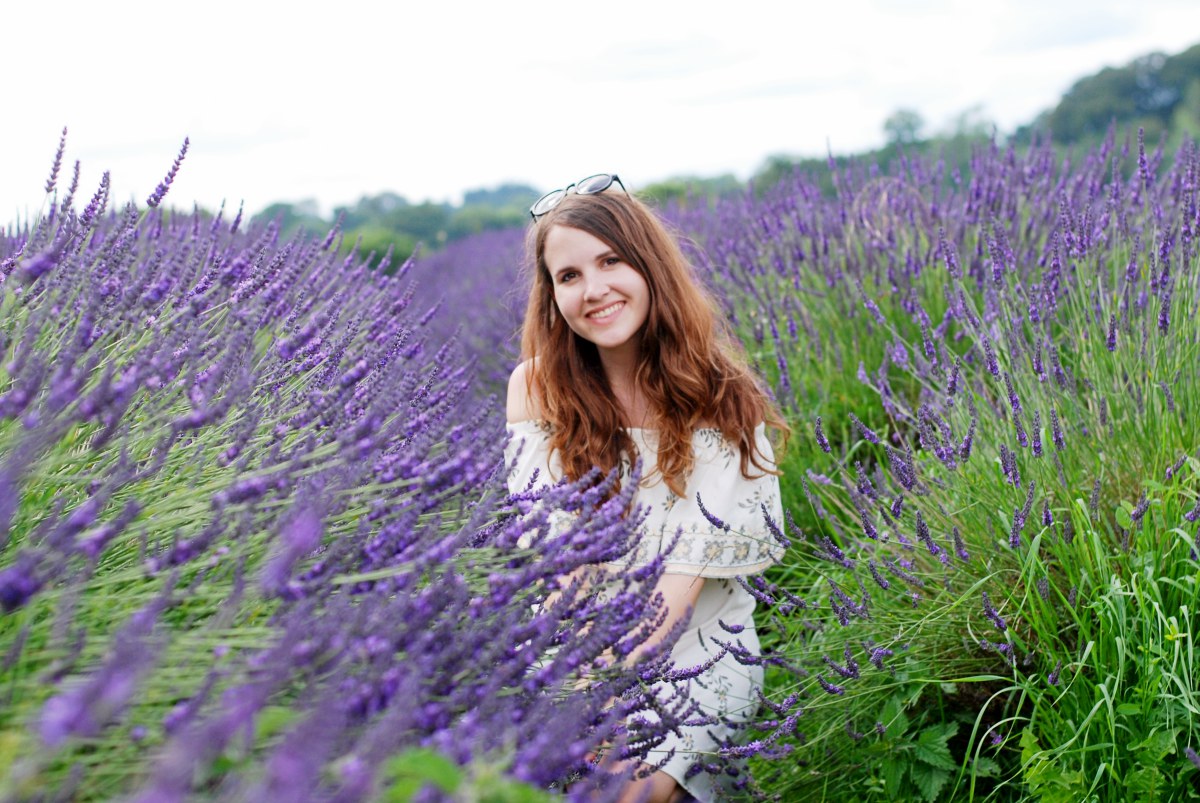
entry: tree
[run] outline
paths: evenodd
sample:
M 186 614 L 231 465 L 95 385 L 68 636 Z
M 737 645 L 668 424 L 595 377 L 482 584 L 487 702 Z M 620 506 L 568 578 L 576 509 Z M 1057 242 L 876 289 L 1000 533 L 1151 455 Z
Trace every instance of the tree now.
M 895 145 L 911 144 L 921 140 L 921 132 L 925 124 L 921 115 L 916 110 L 901 108 L 893 112 L 883 123 L 883 129 L 888 143 Z

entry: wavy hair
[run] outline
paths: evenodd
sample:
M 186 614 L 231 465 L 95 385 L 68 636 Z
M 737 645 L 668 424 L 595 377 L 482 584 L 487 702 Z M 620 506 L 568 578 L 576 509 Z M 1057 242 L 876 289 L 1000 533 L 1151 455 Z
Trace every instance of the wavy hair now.
M 591 195 L 570 195 L 530 227 L 527 243 L 526 271 L 532 274 L 521 340 L 522 355 L 529 363 L 527 392 L 539 401 L 545 421 L 550 425 L 550 452 L 558 451 L 566 478 L 577 481 L 595 466 L 607 473 L 619 465 L 623 455 L 634 461 L 638 452 L 623 423 L 621 409 L 604 373 L 596 346 L 573 332 L 557 310 L 552 279 L 544 259 L 546 235 L 556 225 L 576 228 L 595 236 L 643 276 L 649 289 L 649 309 L 633 378 L 648 402 L 651 428 L 658 432 L 657 466 L 667 487 L 681 497 L 694 464 L 693 433 L 698 428 L 711 426 L 739 449 L 741 474 L 751 479 L 751 466 L 763 473 L 779 474 L 773 463 L 758 451 L 754 433 L 757 425 L 764 422 L 787 439 L 790 429 L 751 371 L 746 358 L 712 296 L 705 290 L 668 227 L 641 200 L 612 190 Z

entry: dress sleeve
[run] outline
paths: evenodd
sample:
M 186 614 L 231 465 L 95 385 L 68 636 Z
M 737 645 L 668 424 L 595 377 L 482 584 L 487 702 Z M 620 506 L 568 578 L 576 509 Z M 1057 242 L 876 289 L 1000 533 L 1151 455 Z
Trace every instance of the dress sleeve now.
M 508 467 L 507 483 L 510 493 L 515 493 L 552 486 L 561 479 L 562 473 L 560 461 L 550 459 L 549 448 L 549 434 L 538 421 L 530 420 L 506 424 L 508 438 L 505 448 L 505 462 Z
M 696 461 L 687 488 L 687 498 L 670 497 L 665 506 L 666 514 L 658 531 L 647 533 L 641 558 L 649 559 L 655 551 L 668 549 L 677 532 L 680 539 L 665 561 L 665 572 L 713 578 L 727 578 L 760 572 L 782 559 L 784 548 L 768 529 L 763 508 L 777 524 L 782 521 L 782 507 L 778 477 L 772 474 L 760 474 L 751 466 L 752 478 L 748 479 L 741 472 L 739 451 L 715 430 L 699 430 L 695 439 Z M 764 426 L 756 428 L 755 437 L 760 454 L 768 465 L 774 465 L 773 451 Z M 722 527 L 709 520 L 700 509 L 701 501 L 708 512 L 726 526 Z
M 549 434 L 541 422 L 532 420 L 506 424 L 508 438 L 505 448 L 505 463 L 508 468 L 507 483 L 509 490 L 513 494 L 550 487 L 558 483 L 563 475 L 560 460 L 549 452 Z M 552 528 L 557 531 L 567 529 L 577 515 L 560 510 L 550 511 L 549 516 Z M 520 547 L 528 547 L 530 535 L 526 534 L 517 542 Z

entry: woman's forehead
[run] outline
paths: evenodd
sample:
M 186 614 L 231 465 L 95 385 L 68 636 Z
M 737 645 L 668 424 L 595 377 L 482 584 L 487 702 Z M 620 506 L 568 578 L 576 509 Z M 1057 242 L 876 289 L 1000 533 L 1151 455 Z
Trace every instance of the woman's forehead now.
M 613 247 L 592 233 L 576 227 L 556 224 L 546 233 L 543 245 L 543 259 L 548 266 L 566 261 L 591 260 L 613 251 Z

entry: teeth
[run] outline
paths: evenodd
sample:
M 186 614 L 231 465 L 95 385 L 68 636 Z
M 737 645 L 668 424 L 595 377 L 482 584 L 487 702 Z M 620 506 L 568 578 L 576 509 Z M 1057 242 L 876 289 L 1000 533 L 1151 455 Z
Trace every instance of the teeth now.
M 587 316 L 594 318 L 605 317 L 620 307 L 623 302 L 617 302 L 609 306 L 591 313 Z

